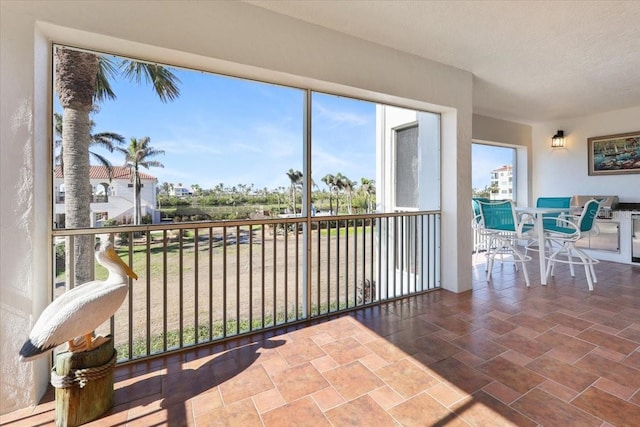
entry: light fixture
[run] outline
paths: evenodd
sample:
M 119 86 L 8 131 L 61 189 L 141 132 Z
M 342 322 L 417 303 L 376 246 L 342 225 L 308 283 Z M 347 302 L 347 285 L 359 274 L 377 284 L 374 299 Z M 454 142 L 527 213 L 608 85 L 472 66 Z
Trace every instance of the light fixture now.
M 564 147 L 565 143 L 564 136 L 564 131 L 562 130 L 558 130 L 556 134 L 552 138 L 551 148 L 560 148 Z

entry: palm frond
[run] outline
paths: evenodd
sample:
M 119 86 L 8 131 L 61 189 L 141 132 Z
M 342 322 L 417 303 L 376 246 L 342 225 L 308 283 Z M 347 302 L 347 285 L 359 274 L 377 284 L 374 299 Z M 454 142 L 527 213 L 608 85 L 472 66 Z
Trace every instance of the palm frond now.
M 179 97 L 180 92 L 178 86 L 181 82 L 177 76 L 167 68 L 160 65 L 128 60 L 123 60 L 119 67 L 126 78 L 139 84 L 144 80 L 152 85 L 159 98 L 164 102 L 172 101 Z
M 114 152 L 115 146 L 124 143 L 125 139 L 122 135 L 116 133 L 110 132 L 103 132 L 99 133 L 90 135 L 90 144 L 98 146 L 104 148 L 110 152 Z
M 116 77 L 117 73 L 117 68 L 111 59 L 103 55 L 99 55 L 98 67 L 98 72 L 96 82 L 96 86 L 94 96 L 94 102 L 99 102 L 108 99 L 116 99 L 116 96 L 111 87 L 110 81 Z
M 113 169 L 112 165 L 108 159 L 97 153 L 90 151 L 89 153 L 99 164 L 107 169 L 107 170 L 108 175 L 110 183 L 113 178 Z

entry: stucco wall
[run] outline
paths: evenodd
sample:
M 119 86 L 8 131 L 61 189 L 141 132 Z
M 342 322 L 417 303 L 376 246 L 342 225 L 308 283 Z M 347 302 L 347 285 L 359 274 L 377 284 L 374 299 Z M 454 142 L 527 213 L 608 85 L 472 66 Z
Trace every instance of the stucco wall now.
M 640 131 L 640 106 L 632 108 L 583 117 L 568 119 L 558 122 L 548 122 L 533 126 L 533 190 L 535 197 L 544 196 L 586 194 L 611 194 L 618 195 L 621 202 L 640 202 L 640 174 L 624 175 L 588 176 L 588 160 L 587 139 L 592 137 Z M 559 128 L 565 131 L 565 148 L 551 149 L 551 138 Z
M 442 286 L 455 291 L 469 290 L 471 283 L 471 240 L 458 238 L 467 235 L 471 214 L 467 204 L 471 194 L 472 77 L 470 73 L 412 56 L 298 21 L 241 2 L 192 2 L 172 1 L 152 4 L 147 1 L 114 2 L 94 1 L 19 2 L 5 1 L 0 3 L 2 68 L 1 81 L 2 96 L 0 157 L 2 161 L 1 291 L 2 351 L 0 358 L 2 368 L 1 413 L 37 402 L 48 380 L 46 364 L 19 364 L 16 356 L 19 345 L 27 335 L 35 315 L 46 305 L 48 266 L 46 262 L 50 221 L 48 164 L 48 95 L 49 87 L 47 43 L 53 41 L 184 66 L 306 87 L 442 113 L 442 195 L 442 260 Z

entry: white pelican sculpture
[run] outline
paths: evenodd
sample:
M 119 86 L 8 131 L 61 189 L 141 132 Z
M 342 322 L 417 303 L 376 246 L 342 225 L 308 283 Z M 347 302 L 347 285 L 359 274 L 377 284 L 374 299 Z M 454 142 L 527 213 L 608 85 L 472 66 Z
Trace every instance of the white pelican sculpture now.
M 70 351 L 91 351 L 92 335 L 94 330 L 113 315 L 123 302 L 128 292 L 129 285 L 127 276 L 137 279 L 137 275 L 118 257 L 111 242 L 107 241 L 96 244 L 95 249 L 95 256 L 97 261 L 108 270 L 109 274 L 106 280 L 96 280 L 82 284 L 56 298 L 41 314 L 29 335 L 29 339 L 24 344 L 19 352 L 21 361 L 28 361 L 44 355 L 49 351 L 68 341 Z M 78 346 L 74 344 L 75 337 L 84 337 L 87 346 Z

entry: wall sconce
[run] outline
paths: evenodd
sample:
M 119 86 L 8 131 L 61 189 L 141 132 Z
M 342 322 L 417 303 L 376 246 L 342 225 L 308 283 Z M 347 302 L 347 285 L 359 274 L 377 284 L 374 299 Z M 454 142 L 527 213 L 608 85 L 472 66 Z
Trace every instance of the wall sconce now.
M 561 148 L 565 146 L 564 131 L 562 130 L 558 130 L 556 134 L 552 138 L 551 148 Z

